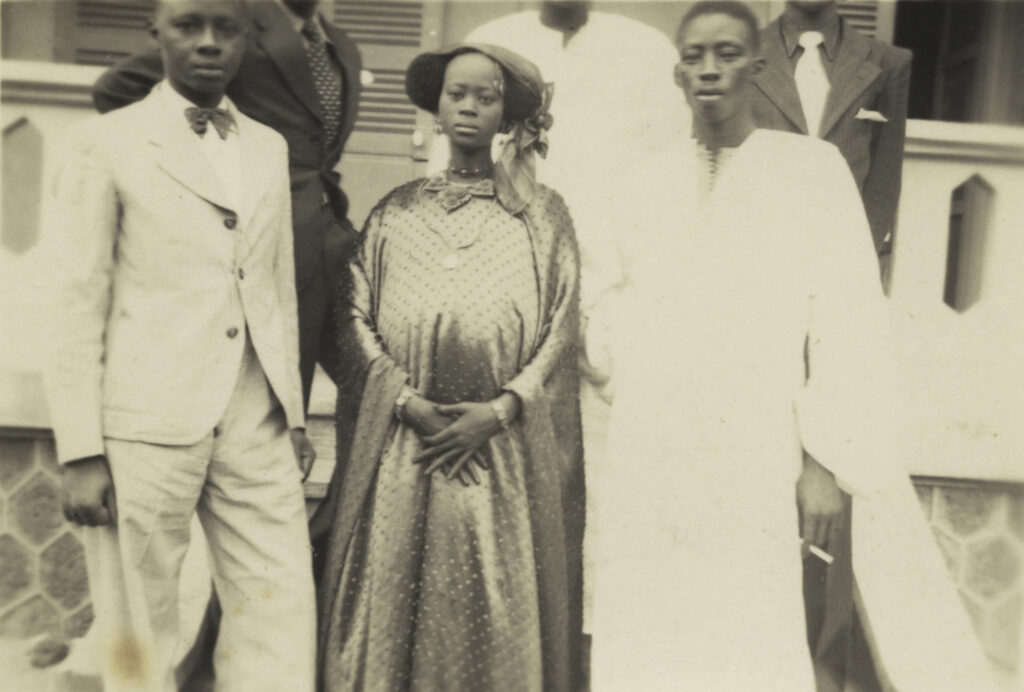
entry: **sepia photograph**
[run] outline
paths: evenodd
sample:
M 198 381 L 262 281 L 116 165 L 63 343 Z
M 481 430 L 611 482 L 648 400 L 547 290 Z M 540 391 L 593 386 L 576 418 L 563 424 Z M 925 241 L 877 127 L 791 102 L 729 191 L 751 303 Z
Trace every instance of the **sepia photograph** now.
M 1024 0 L 0 0 L 0 692 L 1024 692 Z

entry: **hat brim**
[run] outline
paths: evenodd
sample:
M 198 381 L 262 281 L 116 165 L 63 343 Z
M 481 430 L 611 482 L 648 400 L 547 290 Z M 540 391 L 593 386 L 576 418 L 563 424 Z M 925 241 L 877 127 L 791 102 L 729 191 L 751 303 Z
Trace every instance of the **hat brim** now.
M 505 49 L 485 44 L 465 43 L 418 55 L 410 64 L 406 72 L 405 87 L 408 96 L 414 105 L 428 112 L 437 114 L 445 72 L 450 61 L 457 56 L 466 53 L 480 53 L 487 56 L 501 67 L 505 80 L 504 108 L 505 119 L 512 122 L 524 120 L 534 114 L 542 103 L 543 80 L 537 67 L 521 56 Z

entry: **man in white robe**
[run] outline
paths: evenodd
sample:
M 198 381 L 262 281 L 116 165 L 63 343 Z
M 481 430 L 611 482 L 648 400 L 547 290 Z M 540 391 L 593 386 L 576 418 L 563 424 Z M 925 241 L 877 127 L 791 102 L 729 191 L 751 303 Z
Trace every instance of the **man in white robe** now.
M 680 25 L 678 80 L 694 112 L 695 143 L 680 141 L 649 163 L 659 177 L 636 182 L 635 196 L 646 195 L 651 215 L 640 256 L 632 267 L 629 305 L 620 315 L 607 475 L 598 493 L 599 566 L 595 588 L 592 689 L 814 691 L 816 687 L 804 620 L 801 553 L 811 549 L 824 560 L 840 487 L 854 495 L 853 551 L 861 617 L 867 625 L 881 688 L 913 692 L 993 689 L 991 674 L 931 536 L 902 463 L 896 421 L 888 317 L 862 203 L 848 168 L 836 148 L 819 140 L 754 128 L 748 97 L 750 78 L 758 68 L 756 19 L 740 3 L 698 3 Z

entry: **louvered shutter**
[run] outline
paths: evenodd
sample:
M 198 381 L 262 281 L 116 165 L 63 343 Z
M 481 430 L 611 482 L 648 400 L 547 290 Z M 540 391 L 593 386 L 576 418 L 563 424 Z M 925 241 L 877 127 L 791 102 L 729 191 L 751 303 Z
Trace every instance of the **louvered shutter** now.
M 72 33 L 69 60 L 75 64 L 92 65 L 110 65 L 151 45 L 148 32 L 149 22 L 155 4 L 154 0 L 76 0 L 73 4 Z
M 850 0 L 837 2 L 837 11 L 861 33 L 867 36 L 884 42 L 891 43 L 893 38 L 896 3 L 891 0 Z
M 407 2 L 399 0 L 335 0 L 333 7 L 333 21 L 350 35 L 359 47 L 366 71 L 372 74 L 373 82 L 364 85 L 357 122 L 346 149 L 347 153 L 410 156 L 413 152 L 413 134 L 417 127 L 417 112 L 404 93 L 404 72 L 413 58 L 424 49 L 425 24 L 435 24 L 433 15 L 438 9 L 421 2 Z

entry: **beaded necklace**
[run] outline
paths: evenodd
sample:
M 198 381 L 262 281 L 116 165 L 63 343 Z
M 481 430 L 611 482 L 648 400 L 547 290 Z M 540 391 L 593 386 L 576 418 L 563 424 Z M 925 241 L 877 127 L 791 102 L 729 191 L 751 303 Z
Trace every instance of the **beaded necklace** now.
M 485 177 L 490 176 L 493 170 L 493 165 L 485 165 L 487 166 L 473 167 L 465 167 L 459 168 L 450 166 L 447 170 L 448 173 L 462 178 L 467 178 L 481 176 Z

